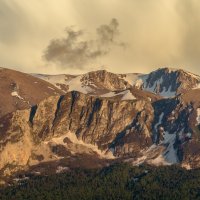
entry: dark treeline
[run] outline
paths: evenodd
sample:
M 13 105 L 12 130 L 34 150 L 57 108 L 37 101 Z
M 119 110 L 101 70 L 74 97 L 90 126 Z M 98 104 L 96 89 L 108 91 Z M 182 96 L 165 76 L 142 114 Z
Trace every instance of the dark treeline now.
M 90 170 L 76 169 L 69 172 L 50 176 L 33 176 L 27 181 L 22 182 L 17 185 L 8 187 L 0 190 L 0 199 L 3 200 L 69 200 L 125 200 L 133 199 L 144 200 L 146 199 L 151 200 L 163 199 L 176 200 L 200 199 L 200 169 L 187 171 L 177 166 L 161 167 L 142 166 L 138 167 L 133 167 L 127 164 L 119 164 L 97 170 Z

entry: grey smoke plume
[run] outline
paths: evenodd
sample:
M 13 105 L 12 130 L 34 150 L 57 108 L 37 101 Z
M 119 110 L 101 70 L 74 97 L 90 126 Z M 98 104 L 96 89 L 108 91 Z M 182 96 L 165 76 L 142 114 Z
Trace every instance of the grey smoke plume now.
M 119 29 L 118 31 L 119 24 L 117 19 L 112 19 L 109 25 L 102 25 L 96 29 L 96 38 L 92 40 L 88 40 L 84 39 L 84 31 L 82 30 L 75 31 L 72 27 L 66 27 L 66 34 L 67 34 L 65 38 L 57 39 L 53 39 L 47 47 L 43 56 L 46 61 L 60 64 L 61 66 L 66 67 L 82 68 L 89 62 L 94 60 L 99 57 L 106 55 L 111 51 L 113 46 L 122 46 L 125 44 L 116 40 L 116 39 L 119 34 Z

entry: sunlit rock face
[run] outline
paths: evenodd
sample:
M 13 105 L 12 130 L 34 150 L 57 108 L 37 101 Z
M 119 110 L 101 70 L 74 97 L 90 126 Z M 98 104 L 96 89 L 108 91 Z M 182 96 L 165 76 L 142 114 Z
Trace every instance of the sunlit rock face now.
M 41 85 L 44 82 L 45 88 L 38 88 L 37 93 L 34 92 L 36 88 L 34 84 L 29 93 L 24 96 L 20 92 L 23 87 L 22 83 L 17 83 L 9 98 L 24 102 L 25 97 L 31 98 L 35 95 L 39 97 L 28 106 L 22 106 L 19 110 L 16 106 L 9 110 L 5 111 L 1 110 L 2 115 L 0 119 L 0 169 L 1 177 L 9 176 L 21 170 L 32 170 L 38 168 L 43 172 L 47 172 L 45 165 L 51 166 L 52 173 L 56 173 L 57 167 L 63 168 L 72 167 L 84 167 L 88 168 L 105 166 L 113 162 L 118 162 L 125 161 L 130 162 L 134 165 L 138 165 L 142 163 L 147 163 L 155 165 L 164 165 L 179 164 L 187 168 L 195 168 L 200 166 L 199 158 L 200 152 L 199 144 L 200 122 L 200 102 L 199 77 L 183 70 L 179 70 L 163 68 L 146 75 L 140 74 L 125 74 L 123 75 L 115 74 L 102 70 L 81 75 L 76 76 L 68 75 L 59 75 L 55 76 L 43 75 L 36 75 L 42 79 Z M 30 76 L 16 72 L 11 72 L 23 77 Z M 50 89 L 54 94 L 46 92 L 46 88 Z M 26 78 L 22 80 L 20 80 L 28 84 Z M 37 82 L 38 78 L 33 77 L 33 80 Z M 5 98 L 3 102 L 6 106 Z M 66 88 L 65 92 L 62 88 Z
M 30 109 L 21 111 L 17 111 L 2 118 L 0 132 L 1 130 L 1 168 L 8 164 L 24 166 L 31 162 L 33 158 L 33 152 L 38 152 L 38 148 L 45 148 L 45 155 L 41 152 L 39 153 L 43 155 L 43 162 L 49 159 L 55 153 L 51 151 L 50 146 L 59 138 L 58 145 L 63 145 L 67 150 L 76 153 L 76 150 L 73 146 L 71 150 L 70 143 L 74 143 L 74 145 L 81 145 L 91 149 L 91 153 L 95 152 L 94 147 L 98 155 L 104 154 L 105 157 L 110 154 L 114 157 L 136 154 L 143 148 L 150 146 L 152 144 L 151 137 L 151 124 L 153 120 L 153 108 L 150 101 L 146 101 L 142 99 L 134 100 L 126 100 L 122 101 L 105 98 L 99 98 L 73 91 L 68 93 L 64 96 L 49 97 Z

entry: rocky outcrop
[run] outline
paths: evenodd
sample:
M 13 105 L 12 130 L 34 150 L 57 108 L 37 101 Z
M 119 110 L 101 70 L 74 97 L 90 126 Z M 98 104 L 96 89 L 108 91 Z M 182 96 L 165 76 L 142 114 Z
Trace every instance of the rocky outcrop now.
M 119 90 L 123 90 L 131 87 L 131 86 L 128 82 L 123 79 L 118 75 L 110 72 L 108 72 L 105 70 L 97 70 L 99 71 L 90 72 L 84 75 L 83 76 L 81 80 L 82 84 L 85 85 L 90 85 L 94 87 L 99 89 L 108 91 Z
M 45 79 L 49 79 L 55 86 L 62 89 L 61 85 L 66 86 L 65 91 L 70 90 L 65 95 L 58 89 L 44 81 L 38 84 L 46 84 L 37 90 L 32 81 L 37 80 L 30 75 L 18 74 L 20 80 L 14 78 L 16 84 L 12 85 L 12 91 L 8 90 L 10 92 L 14 91 L 12 98 L 23 102 L 26 98 L 31 97 L 32 101 L 29 106 L 19 108 L 15 106 L 15 111 L 0 117 L 0 177 L 11 174 L 17 171 L 22 170 L 32 169 L 36 166 L 58 166 L 61 162 L 64 167 L 75 166 L 96 166 L 107 165 L 113 160 L 123 160 L 130 161 L 134 164 L 138 164 L 146 162 L 150 164 L 161 165 L 179 164 L 188 168 L 195 168 L 200 166 L 200 162 L 199 158 L 200 152 L 200 102 L 199 98 L 200 94 L 200 89 L 198 89 L 199 77 L 183 70 L 174 70 L 166 68 L 160 69 L 147 75 L 136 74 L 122 75 L 118 75 L 101 70 L 78 76 L 68 76 L 64 75 L 52 76 L 45 75 Z M 170 98 L 162 97 L 165 92 Z M 79 91 L 73 91 L 73 88 L 78 88 Z M 23 94 L 21 91 L 27 91 Z M 35 101 L 37 104 L 32 105 Z M 26 82 L 28 78 L 30 82 Z M 6 102 L 4 98 L 4 106 Z
M 196 168 L 200 166 L 199 161 L 200 150 L 199 145 L 200 147 L 199 127 L 200 121 L 197 120 L 199 115 L 198 111 L 200 104 L 199 98 L 194 98 L 200 95 L 200 89 L 195 89 L 197 90 L 192 90 L 185 93 L 172 99 L 165 99 L 152 103 L 155 111 L 155 118 L 153 124 L 153 135 L 157 135 L 161 127 L 169 136 L 175 138 L 171 142 L 177 161 L 183 166 L 190 168 Z
M 162 68 L 143 76 L 143 81 L 144 83 L 142 87 L 146 90 L 149 91 L 153 92 L 157 94 L 160 94 L 161 96 L 172 97 L 196 87 L 197 87 L 200 82 L 200 77 L 191 73 L 185 71 L 181 69 Z
M 18 166 L 28 166 L 37 163 L 60 159 L 75 153 L 80 153 L 96 155 L 105 157 L 111 154 L 116 157 L 121 157 L 133 155 L 138 155 L 142 149 L 146 148 L 152 144 L 151 135 L 151 126 L 154 116 L 153 108 L 151 102 L 143 99 L 119 101 L 107 98 L 99 98 L 83 94 L 79 92 L 73 91 L 63 96 L 50 97 L 28 110 L 18 111 L 1 118 L 0 134 L 1 132 L 0 153 L 0 168 L 3 169 L 6 165 Z M 68 153 L 62 153 L 58 155 L 54 152 L 56 145 L 59 151 Z

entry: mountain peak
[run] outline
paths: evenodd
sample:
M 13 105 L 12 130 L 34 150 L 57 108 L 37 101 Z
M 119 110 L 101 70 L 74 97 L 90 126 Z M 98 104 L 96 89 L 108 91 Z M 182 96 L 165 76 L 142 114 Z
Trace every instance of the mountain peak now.
M 153 72 L 160 71 L 169 73 L 174 72 L 184 71 L 184 70 L 180 68 L 166 67 L 161 67 L 157 69 Z
M 193 74 L 180 69 L 161 68 L 148 74 L 116 74 L 103 70 L 99 70 L 80 75 L 33 75 L 22 73 L 12 70 L 0 70 L 0 91 L 2 95 L 0 100 L 0 171 L 14 162 L 18 171 L 23 164 L 25 168 L 32 165 L 39 165 L 44 162 L 63 162 L 67 165 L 78 160 L 74 157 L 84 155 L 99 161 L 104 158 L 108 164 L 110 158 L 132 159 L 134 163 L 146 162 L 152 164 L 164 164 L 185 163 L 192 167 L 200 167 L 200 162 L 195 160 L 200 154 L 199 142 L 200 118 L 200 105 L 199 96 L 200 90 L 194 89 L 200 82 L 199 76 Z M 12 168 L 7 169 L 0 175 L 8 172 L 12 174 Z M 195 150 L 197 157 L 193 156 Z M 192 148 L 199 146 L 197 150 Z
M 187 74 L 191 76 L 199 77 L 199 75 L 193 73 L 188 71 L 181 68 L 177 68 L 167 67 L 163 67 L 159 68 L 153 71 L 152 73 L 160 72 L 171 73 L 182 73 Z

